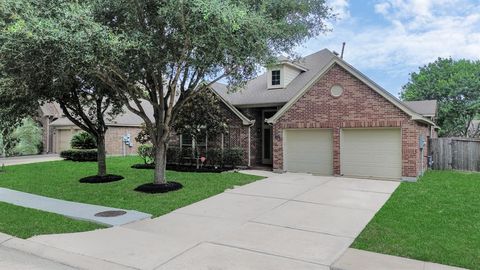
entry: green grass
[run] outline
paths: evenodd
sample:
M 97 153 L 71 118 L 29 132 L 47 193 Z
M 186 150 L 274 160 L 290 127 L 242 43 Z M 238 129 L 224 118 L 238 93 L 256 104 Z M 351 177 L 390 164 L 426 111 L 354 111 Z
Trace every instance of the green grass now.
M 473 269 L 480 269 L 480 173 L 472 173 L 448 171 L 430 171 L 416 183 L 402 183 L 389 200 L 351 246 L 355 248 L 427 261 Z
M 64 233 L 87 231 L 101 228 L 105 228 L 103 226 L 88 222 L 75 220 L 56 214 L 31 209 L 0 202 L 0 231 L 7 234 L 22 238 L 27 238 L 41 234 Z
M 109 173 L 122 175 L 126 179 L 116 182 L 101 184 L 88 184 L 80 183 L 79 178 L 96 174 L 96 162 L 79 163 L 68 161 L 58 161 L 6 167 L 6 173 L 0 173 L 0 187 L 8 188 L 35 194 L 72 201 L 140 211 L 149 213 L 156 217 L 217 194 L 236 185 L 243 185 L 261 179 L 261 177 L 230 172 L 224 173 L 201 173 L 167 172 L 167 179 L 182 183 L 184 187 L 180 190 L 164 194 L 146 194 L 133 191 L 137 186 L 153 181 L 153 170 L 141 170 L 129 168 L 133 164 L 143 162 L 139 157 L 112 157 L 107 159 Z M 89 230 L 94 229 L 98 226 L 83 222 L 78 222 L 59 216 L 29 209 L 2 205 L 0 207 L 0 231 L 22 237 L 27 237 L 38 234 L 58 233 Z

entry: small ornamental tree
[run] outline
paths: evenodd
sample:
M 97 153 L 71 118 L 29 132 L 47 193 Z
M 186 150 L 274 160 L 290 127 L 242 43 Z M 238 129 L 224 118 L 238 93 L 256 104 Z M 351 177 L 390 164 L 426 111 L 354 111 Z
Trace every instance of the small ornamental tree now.
M 197 169 L 199 168 L 199 160 L 200 156 L 199 145 L 200 138 L 214 138 L 218 135 L 227 132 L 227 119 L 223 114 L 217 97 L 210 90 L 195 93 L 188 102 L 184 103 L 181 111 L 179 112 L 174 120 L 173 128 L 177 134 L 181 134 L 192 138 L 194 146 Z

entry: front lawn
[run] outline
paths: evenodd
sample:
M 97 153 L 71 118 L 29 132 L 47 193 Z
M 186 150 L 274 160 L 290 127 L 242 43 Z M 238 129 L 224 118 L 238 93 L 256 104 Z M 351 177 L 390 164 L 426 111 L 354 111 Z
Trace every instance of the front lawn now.
M 96 162 L 79 163 L 70 161 L 57 161 L 6 167 L 6 173 L 0 173 L 0 187 L 8 188 L 35 194 L 72 201 L 101 205 L 132 210 L 136 210 L 151 214 L 155 217 L 168 213 L 174 210 L 220 193 L 227 189 L 237 185 L 243 185 L 261 179 L 261 177 L 230 172 L 224 173 L 191 173 L 167 171 L 167 179 L 181 183 L 184 187 L 180 190 L 163 194 L 146 194 L 133 191 L 138 186 L 153 180 L 153 170 L 142 170 L 129 168 L 132 165 L 143 161 L 137 157 L 109 157 L 107 161 L 109 173 L 121 175 L 125 177 L 122 181 L 100 184 L 89 184 L 79 183 L 79 178 L 96 174 Z M 22 211 L 10 211 L 5 210 L 0 219 L 8 224 L 0 226 L 0 231 L 7 233 L 12 230 L 3 228 L 14 227 L 16 223 L 25 222 L 24 229 L 19 228 L 15 235 L 26 237 L 32 234 L 28 232 L 30 226 L 36 226 L 35 219 L 28 219 L 29 212 L 24 215 Z M 43 229 L 38 229 L 34 234 L 63 232 L 68 223 L 52 222 Z M 45 216 L 45 225 L 52 220 L 52 216 Z M 4 207 L 2 203 L 0 213 L 3 213 Z
M 28 238 L 40 234 L 65 233 L 87 231 L 102 228 L 104 228 L 104 226 L 84 221 L 74 220 L 60 215 L 22 207 L 0 202 L 0 232 L 15 236 L 21 238 Z
M 351 247 L 382 253 L 473 269 L 480 269 L 480 173 L 474 173 L 447 171 L 430 171 L 416 183 L 402 183 L 389 200 L 377 214 L 356 240 Z

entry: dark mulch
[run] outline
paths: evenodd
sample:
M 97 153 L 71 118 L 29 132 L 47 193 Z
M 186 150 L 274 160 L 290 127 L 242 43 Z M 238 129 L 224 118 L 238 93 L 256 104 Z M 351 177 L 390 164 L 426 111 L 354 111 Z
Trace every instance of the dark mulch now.
M 82 183 L 89 183 L 93 184 L 100 183 L 106 183 L 118 181 L 124 179 L 124 177 L 123 176 L 115 175 L 107 174 L 109 175 L 101 176 L 91 176 L 83 178 L 79 180 Z
M 194 172 L 203 173 L 201 172 L 210 173 L 219 173 L 231 170 L 234 168 L 230 167 L 220 167 L 204 166 L 197 169 L 195 165 L 181 165 L 167 164 L 166 169 L 168 170 L 180 172 Z M 131 168 L 138 169 L 155 169 L 155 165 L 153 164 L 136 164 L 132 166 L 131 167 Z
M 136 188 L 135 187 L 135 191 L 146 193 L 154 194 L 159 193 L 164 193 L 181 189 L 183 185 L 177 182 L 170 181 L 164 184 L 159 184 L 149 183 L 141 185 Z

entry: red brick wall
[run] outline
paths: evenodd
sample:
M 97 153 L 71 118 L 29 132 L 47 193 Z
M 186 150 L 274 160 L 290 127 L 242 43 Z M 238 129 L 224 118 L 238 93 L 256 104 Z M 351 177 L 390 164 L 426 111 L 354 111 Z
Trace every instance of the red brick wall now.
M 400 127 L 402 134 L 402 176 L 407 177 L 416 177 L 420 172 L 420 153 L 418 145 L 419 131 L 428 136 L 428 127 L 424 127 L 411 120 L 409 116 L 341 67 L 336 64 L 298 100 L 274 125 L 274 160 L 273 169 L 278 170 L 283 170 L 283 129 L 292 128 L 333 128 L 333 158 L 334 174 L 340 174 L 340 128 L 391 127 Z M 344 89 L 343 94 L 336 98 L 330 95 L 330 88 L 336 84 L 340 84 Z
M 122 148 L 122 144 L 124 145 L 125 153 L 128 155 L 136 155 L 139 143 L 135 141 L 135 138 L 142 129 L 139 127 L 124 127 L 110 126 L 107 131 L 105 136 L 106 144 L 106 149 L 107 155 L 123 155 Z M 132 143 L 133 143 L 133 148 L 128 146 L 123 144 L 122 137 L 127 134 L 130 134 Z

